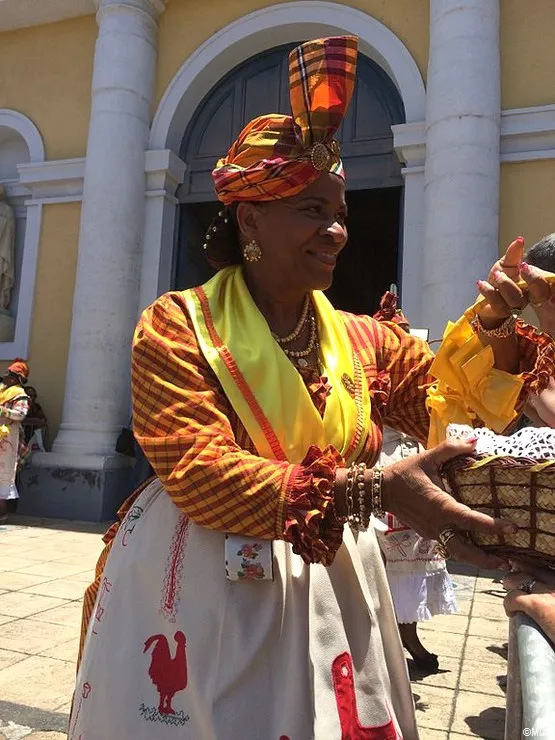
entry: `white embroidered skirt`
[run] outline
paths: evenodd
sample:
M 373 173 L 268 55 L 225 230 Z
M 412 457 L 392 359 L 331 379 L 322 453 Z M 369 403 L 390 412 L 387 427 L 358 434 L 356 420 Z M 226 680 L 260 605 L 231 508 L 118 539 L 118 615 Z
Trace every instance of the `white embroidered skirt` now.
M 224 547 L 225 535 L 196 526 L 180 513 L 157 480 L 144 490 L 120 527 L 110 554 L 87 634 L 82 662 L 79 670 L 68 737 L 72 740 L 327 740 L 370 738 L 377 740 L 417 740 L 412 697 L 385 574 L 374 532 L 362 533 L 356 540 L 347 527 L 333 566 L 305 565 L 286 542 L 274 542 L 274 581 L 231 582 L 225 578 Z
M 398 623 L 409 623 L 425 621 L 438 614 L 454 614 L 458 612 L 454 589 L 450 577 L 445 568 L 431 573 L 405 573 L 398 571 L 386 572 L 395 608 Z

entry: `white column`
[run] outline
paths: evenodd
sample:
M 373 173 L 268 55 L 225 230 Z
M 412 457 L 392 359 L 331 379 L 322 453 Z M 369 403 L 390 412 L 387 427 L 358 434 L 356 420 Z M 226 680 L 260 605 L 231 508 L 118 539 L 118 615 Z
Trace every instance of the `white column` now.
M 142 238 L 145 209 L 145 150 L 147 146 L 156 67 L 157 15 L 164 7 L 165 0 L 97 0 L 99 30 L 94 59 L 91 115 L 85 169 L 79 250 L 62 424 L 47 462 L 95 468 L 100 457 L 113 455 L 117 436 L 128 415 L 130 345 L 138 308 Z
M 424 249 L 424 193 L 425 127 L 423 122 L 393 125 L 394 147 L 401 162 L 405 165 L 401 172 L 404 178 L 402 234 L 403 238 L 401 250 L 401 308 L 414 328 L 424 328 L 422 310 L 423 263 Z
M 156 299 L 161 294 L 172 288 L 175 228 L 178 205 L 176 194 L 179 185 L 183 182 L 186 169 L 185 163 L 171 150 L 152 150 L 146 152 L 145 166 L 146 176 L 146 197 L 143 252 L 140 283 L 139 312 Z
M 499 0 L 430 0 L 430 48 L 427 85 L 426 126 L 424 279 L 422 299 L 423 319 L 434 337 L 440 334 L 447 320 L 456 318 L 476 297 L 475 280 L 484 278 L 498 254 L 500 95 Z

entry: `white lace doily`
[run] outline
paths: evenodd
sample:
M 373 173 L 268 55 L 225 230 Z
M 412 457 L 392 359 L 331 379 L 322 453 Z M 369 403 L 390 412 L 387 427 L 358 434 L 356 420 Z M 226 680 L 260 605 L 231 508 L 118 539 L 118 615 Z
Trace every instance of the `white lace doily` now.
M 544 427 L 527 427 L 510 436 L 497 435 L 489 429 L 483 428 L 474 429 L 467 425 L 450 424 L 447 429 L 447 440 L 463 440 L 472 435 L 477 436 L 476 454 L 483 455 L 504 455 L 514 457 L 523 457 L 536 459 L 555 459 L 555 429 Z

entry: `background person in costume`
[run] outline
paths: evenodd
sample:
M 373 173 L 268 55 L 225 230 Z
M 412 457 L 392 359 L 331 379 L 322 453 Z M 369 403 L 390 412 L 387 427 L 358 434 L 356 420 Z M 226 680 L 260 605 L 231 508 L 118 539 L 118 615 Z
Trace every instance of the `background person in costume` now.
M 132 363 L 134 432 L 157 476 L 124 504 L 119 521 L 105 536 L 106 548 L 84 602 L 85 637 L 69 731 L 69 740 L 148 739 L 278 738 L 331 740 L 371 733 L 380 740 L 418 738 L 410 685 L 379 548 L 368 518 L 384 506 L 427 537 L 442 537 L 455 554 L 488 568 L 500 562 L 465 543 L 457 529 L 506 530 L 514 525 L 471 512 L 434 485 L 439 464 L 453 455 L 471 451 L 472 443 L 445 444 L 382 469 L 376 466 L 384 423 L 423 441 L 429 430 L 426 394 L 433 356 L 428 346 L 394 325 L 335 311 L 322 292 L 331 284 L 337 257 L 347 242 L 344 175 L 334 137 L 354 89 L 357 38 L 341 37 L 307 42 L 290 53 L 292 116 L 267 115 L 248 124 L 212 175 L 223 207 L 206 236 L 206 255 L 220 271 L 203 286 L 162 296 L 143 313 L 135 334 Z M 537 350 L 529 340 L 520 346 L 514 369 L 533 370 Z M 482 321 L 500 322 L 493 309 Z
M 34 387 L 27 385 L 25 390 L 30 400 L 30 404 L 28 412 L 23 425 L 24 437 L 25 444 L 34 452 L 36 448 L 45 452 L 45 442 L 44 438 L 47 428 L 47 419 L 41 405 L 38 401 L 38 394 Z
M 21 360 L 15 360 L 9 367 L 0 384 L 0 519 L 5 522 L 8 512 L 15 510 L 17 500 L 19 496 L 15 480 L 18 463 L 24 448 L 24 443 L 21 437 L 22 424 L 28 412 L 30 401 L 24 388 L 28 378 L 29 370 L 27 363 Z
M 446 560 L 437 553 L 437 542 L 422 537 L 389 512 L 382 519 L 374 522 L 381 551 L 384 557 L 387 576 L 403 646 L 410 654 L 418 668 L 425 671 L 434 672 L 439 668 L 438 656 L 428 651 L 420 641 L 417 630 L 417 623 L 428 620 L 439 614 L 452 614 L 457 612 L 456 600 L 451 578 L 446 567 Z M 380 464 L 384 466 L 423 451 L 423 447 L 406 435 L 385 426 Z M 379 311 L 374 316 L 377 320 L 393 322 L 409 333 L 410 329 L 407 319 L 397 307 L 398 299 L 394 293 L 388 292 L 381 298 Z

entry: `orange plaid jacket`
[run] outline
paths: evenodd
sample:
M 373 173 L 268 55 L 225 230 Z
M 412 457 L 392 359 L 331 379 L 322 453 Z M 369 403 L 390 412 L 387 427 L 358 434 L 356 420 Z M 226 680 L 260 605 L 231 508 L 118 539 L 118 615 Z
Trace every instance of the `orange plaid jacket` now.
M 133 410 L 135 435 L 158 476 L 176 505 L 196 523 L 208 528 L 271 539 L 282 539 L 300 490 L 305 490 L 309 476 L 327 476 L 332 485 L 334 466 L 322 470 L 259 457 L 250 439 L 200 350 L 181 293 L 175 292 L 163 296 L 144 312 L 135 334 L 132 365 Z M 426 387 L 433 379 L 427 374 L 434 355 L 425 343 L 407 334 L 394 324 L 380 323 L 369 317 L 342 314 L 352 342 L 364 368 L 372 399 L 372 421 L 361 459 L 372 465 L 379 453 L 384 422 L 424 442 L 427 436 L 428 416 L 425 406 Z

